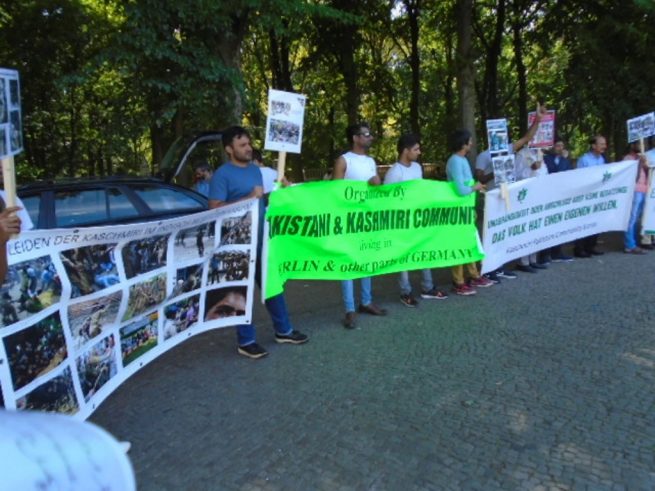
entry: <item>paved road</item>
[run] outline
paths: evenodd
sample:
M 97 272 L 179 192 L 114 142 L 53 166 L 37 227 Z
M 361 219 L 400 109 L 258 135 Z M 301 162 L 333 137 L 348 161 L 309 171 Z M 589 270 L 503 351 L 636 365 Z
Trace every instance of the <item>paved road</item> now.
M 295 325 L 312 336 L 306 346 L 275 346 L 268 319 L 259 311 L 259 341 L 270 350 L 270 357 L 255 362 L 236 356 L 232 328 L 196 336 L 144 368 L 108 399 L 91 418 L 120 438 L 133 441 L 131 454 L 140 490 L 422 490 L 455 489 L 503 490 L 524 489 L 654 490 L 655 480 L 655 252 L 641 258 L 618 253 L 551 266 L 550 270 L 481 290 L 477 296 L 424 301 L 417 310 L 400 305 L 394 276 L 374 280 L 374 297 L 391 311 L 387 318 L 360 318 L 360 328 L 348 332 L 337 323 L 342 311 L 337 283 L 292 282 L 287 294 Z M 616 236 L 605 235 L 607 246 L 617 250 Z M 449 278 L 447 271 L 438 271 L 437 277 L 444 286 Z

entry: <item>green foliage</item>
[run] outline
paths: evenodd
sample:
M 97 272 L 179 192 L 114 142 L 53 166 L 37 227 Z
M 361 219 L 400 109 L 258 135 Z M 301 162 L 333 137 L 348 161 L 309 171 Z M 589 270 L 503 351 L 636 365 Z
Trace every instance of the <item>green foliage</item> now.
M 382 163 L 394 162 L 397 136 L 411 129 L 412 78 L 410 13 L 414 13 L 419 25 L 418 49 L 420 74 L 418 119 L 426 162 L 442 162 L 447 158 L 446 137 L 456 126 L 458 107 L 455 62 L 457 41 L 455 0 L 235 0 L 227 3 L 208 0 L 23 0 L 0 6 L 0 60 L 21 72 L 26 151 L 17 160 L 20 181 L 65 175 L 99 175 L 113 173 L 146 173 L 155 169 L 170 142 L 184 134 L 242 123 L 252 128 L 256 145 L 263 142 L 268 88 L 300 91 L 308 96 L 302 155 L 288 157 L 295 179 L 302 179 L 302 169 L 327 168 L 346 147 L 345 128 L 352 120 L 369 120 L 377 139 L 371 153 Z M 479 115 L 495 112 L 510 119 L 514 139 L 518 135 L 520 109 L 532 110 L 538 100 L 558 111 L 558 131 L 570 141 L 576 155 L 585 150 L 589 134 L 605 132 L 616 154 L 623 152 L 626 119 L 652 110 L 655 82 L 655 61 L 651 54 L 655 33 L 655 9 L 651 0 L 628 1 L 482 0 L 476 2 L 474 29 L 476 83 Z M 525 67 L 528 100 L 520 100 L 517 55 Z M 484 120 L 478 117 L 478 140 L 483 140 Z M 497 57 L 492 47 L 496 30 L 500 33 Z M 521 52 L 517 52 L 515 33 L 520 32 Z

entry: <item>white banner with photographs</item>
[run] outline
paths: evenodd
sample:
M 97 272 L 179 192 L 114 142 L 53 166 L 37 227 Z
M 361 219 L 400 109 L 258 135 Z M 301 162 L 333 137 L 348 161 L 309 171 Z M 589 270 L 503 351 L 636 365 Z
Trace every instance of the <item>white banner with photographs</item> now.
M 486 192 L 483 231 L 483 245 L 485 256 L 482 265 L 482 273 L 493 271 L 512 260 L 567 242 L 591 235 L 613 230 L 626 230 L 633 200 L 637 165 L 636 160 L 574 170 L 524 180 L 508 185 L 509 210 L 498 189 Z
M 161 354 L 191 336 L 207 330 L 251 322 L 258 223 L 258 201 L 250 200 L 214 210 L 159 222 L 96 228 L 41 230 L 23 233 L 8 244 L 9 268 L 0 296 L 0 382 L 6 408 L 70 413 L 85 418 L 130 375 Z
M 272 89 L 269 90 L 268 113 L 264 148 L 267 150 L 295 153 L 300 153 L 302 141 L 306 96 L 297 93 L 287 92 Z
M 23 150 L 23 139 L 22 135 L 19 73 L 15 70 L 0 68 L 0 158 L 18 154 Z

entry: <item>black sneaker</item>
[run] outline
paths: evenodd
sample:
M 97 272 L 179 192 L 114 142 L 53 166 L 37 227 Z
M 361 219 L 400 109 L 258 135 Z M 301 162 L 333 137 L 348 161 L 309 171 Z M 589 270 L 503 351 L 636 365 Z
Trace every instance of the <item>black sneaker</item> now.
M 404 295 L 406 294 L 402 294 L 401 296 L 400 294 L 400 300 L 402 304 L 408 307 L 413 308 L 417 307 L 418 305 L 418 301 L 410 294 Z
M 516 266 L 516 270 L 519 271 L 527 273 L 535 273 L 538 271 L 530 265 L 525 265 L 519 264 Z
M 440 300 L 447 299 L 448 297 L 447 293 L 441 290 L 435 289 L 437 288 L 432 288 L 431 290 L 427 291 L 422 291 L 421 296 L 422 298 L 427 299 L 435 299 Z
M 275 334 L 275 339 L 277 343 L 302 344 L 306 343 L 309 339 L 308 340 L 308 336 L 294 329 L 292 332 L 286 335 Z
M 238 354 L 248 357 L 252 359 L 258 359 L 267 356 L 268 352 L 263 348 L 255 343 L 244 346 L 238 346 Z
M 483 276 L 494 283 L 495 284 L 500 284 L 501 282 L 500 278 L 496 272 L 492 272 L 490 273 L 484 274 Z

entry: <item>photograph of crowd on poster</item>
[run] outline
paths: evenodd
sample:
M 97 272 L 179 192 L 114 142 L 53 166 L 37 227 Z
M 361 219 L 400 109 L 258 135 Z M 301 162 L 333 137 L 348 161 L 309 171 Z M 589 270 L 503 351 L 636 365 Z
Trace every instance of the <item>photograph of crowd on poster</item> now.
M 9 105 L 11 109 L 15 109 L 20 108 L 20 96 L 19 83 L 18 79 L 9 79 L 9 100 L 10 104 Z
M 195 295 L 169 305 L 164 307 L 163 339 L 166 340 L 187 329 L 198 321 L 200 302 L 200 295 Z
M 492 161 L 494 172 L 494 181 L 496 184 L 516 182 L 514 155 L 503 155 L 505 156 L 493 157 Z
M 158 304 L 163 302 L 166 297 L 166 273 L 162 273 L 129 287 L 129 293 L 127 309 L 123 317 L 122 322 L 126 321 L 145 312 Z
M 507 119 L 494 119 L 492 120 L 487 120 L 486 122 L 488 143 L 489 149 L 491 153 L 500 153 L 509 151 L 509 147 L 507 123 Z
M 72 378 L 72 373 L 70 368 L 66 367 L 61 374 L 35 388 L 23 397 L 19 398 L 16 402 L 17 409 L 22 410 L 29 410 L 64 413 L 65 414 L 74 414 L 79 411 L 79 407 Z
M 122 359 L 123 367 L 128 365 L 153 348 L 157 346 L 157 336 L 158 314 L 155 312 L 143 318 L 120 329 Z
M 174 256 L 177 263 L 190 260 L 202 258 L 213 250 L 214 245 L 215 225 L 214 221 L 209 223 L 200 225 L 196 227 L 181 230 L 176 235 L 174 241 Z
M 206 291 L 205 314 L 205 321 L 245 315 L 247 288 L 239 286 L 240 287 L 228 287 Z
M 549 148 L 554 145 L 555 135 L 555 122 L 556 114 L 554 110 L 548 110 L 542 117 L 536 132 L 529 144 L 529 147 L 534 148 Z M 528 127 L 532 126 L 536 117 L 536 112 L 530 112 L 528 115 Z
M 7 145 L 8 133 L 8 129 L 9 129 L 7 124 L 0 124 L 0 157 L 6 156 L 8 152 L 7 151 L 8 146 Z
M 169 297 L 176 297 L 184 293 L 188 293 L 201 287 L 202 273 L 203 265 L 202 263 L 177 270 L 172 293 Z
M 50 256 L 43 256 L 38 258 L 26 261 L 9 266 L 5 281 L 0 290 L 0 318 L 2 326 L 8 326 L 31 316 L 60 301 L 62 289 L 60 278 Z
M 55 312 L 38 322 L 3 339 L 14 389 L 17 390 L 57 367 L 67 356 L 66 344 L 59 312 Z
M 221 233 L 220 246 L 239 244 L 250 244 L 251 238 L 252 217 L 251 212 L 246 212 L 245 214 L 239 217 L 232 217 L 223 219 L 221 226 Z
M 22 150 L 22 132 L 20 112 L 19 110 L 10 111 L 9 126 L 10 148 L 11 153 L 13 154 L 17 153 Z
M 78 349 L 89 340 L 101 334 L 105 328 L 110 327 L 116 320 L 122 297 L 122 291 L 119 290 L 109 295 L 98 298 L 69 305 L 68 310 L 68 323 L 70 328 L 74 346 L 74 349 Z
M 85 401 L 89 401 L 92 396 L 117 373 L 117 365 L 114 334 L 111 334 L 94 345 L 77 358 L 77 370 L 83 395 L 84 395 Z
M 116 243 L 89 246 L 61 251 L 60 256 L 71 284 L 71 298 L 90 294 L 116 284 L 120 281 L 114 257 Z
M 170 235 L 161 235 L 132 241 L 123 246 L 122 255 L 126 276 L 129 279 L 141 274 L 158 269 L 165 266 L 167 261 L 167 246 Z
M 6 86 L 5 79 L 0 78 L 0 124 L 7 123 L 8 119 L 9 103 L 8 105 Z
M 627 120 L 628 142 L 632 142 L 655 135 L 655 111 L 635 118 Z
M 228 250 L 213 254 L 209 262 L 209 267 L 207 283 L 209 285 L 222 282 L 239 281 L 247 279 L 249 271 L 250 255 L 250 251 L 234 250 Z
M 266 131 L 264 147 L 267 150 L 271 150 L 283 152 L 300 153 L 302 141 L 302 136 L 306 98 L 304 95 L 294 93 L 275 90 L 269 90 L 268 97 L 268 115 L 266 123 Z
M 298 144 L 301 130 L 299 125 L 293 122 L 275 119 L 270 119 L 268 130 L 270 141 L 274 143 L 289 143 L 294 145 Z

